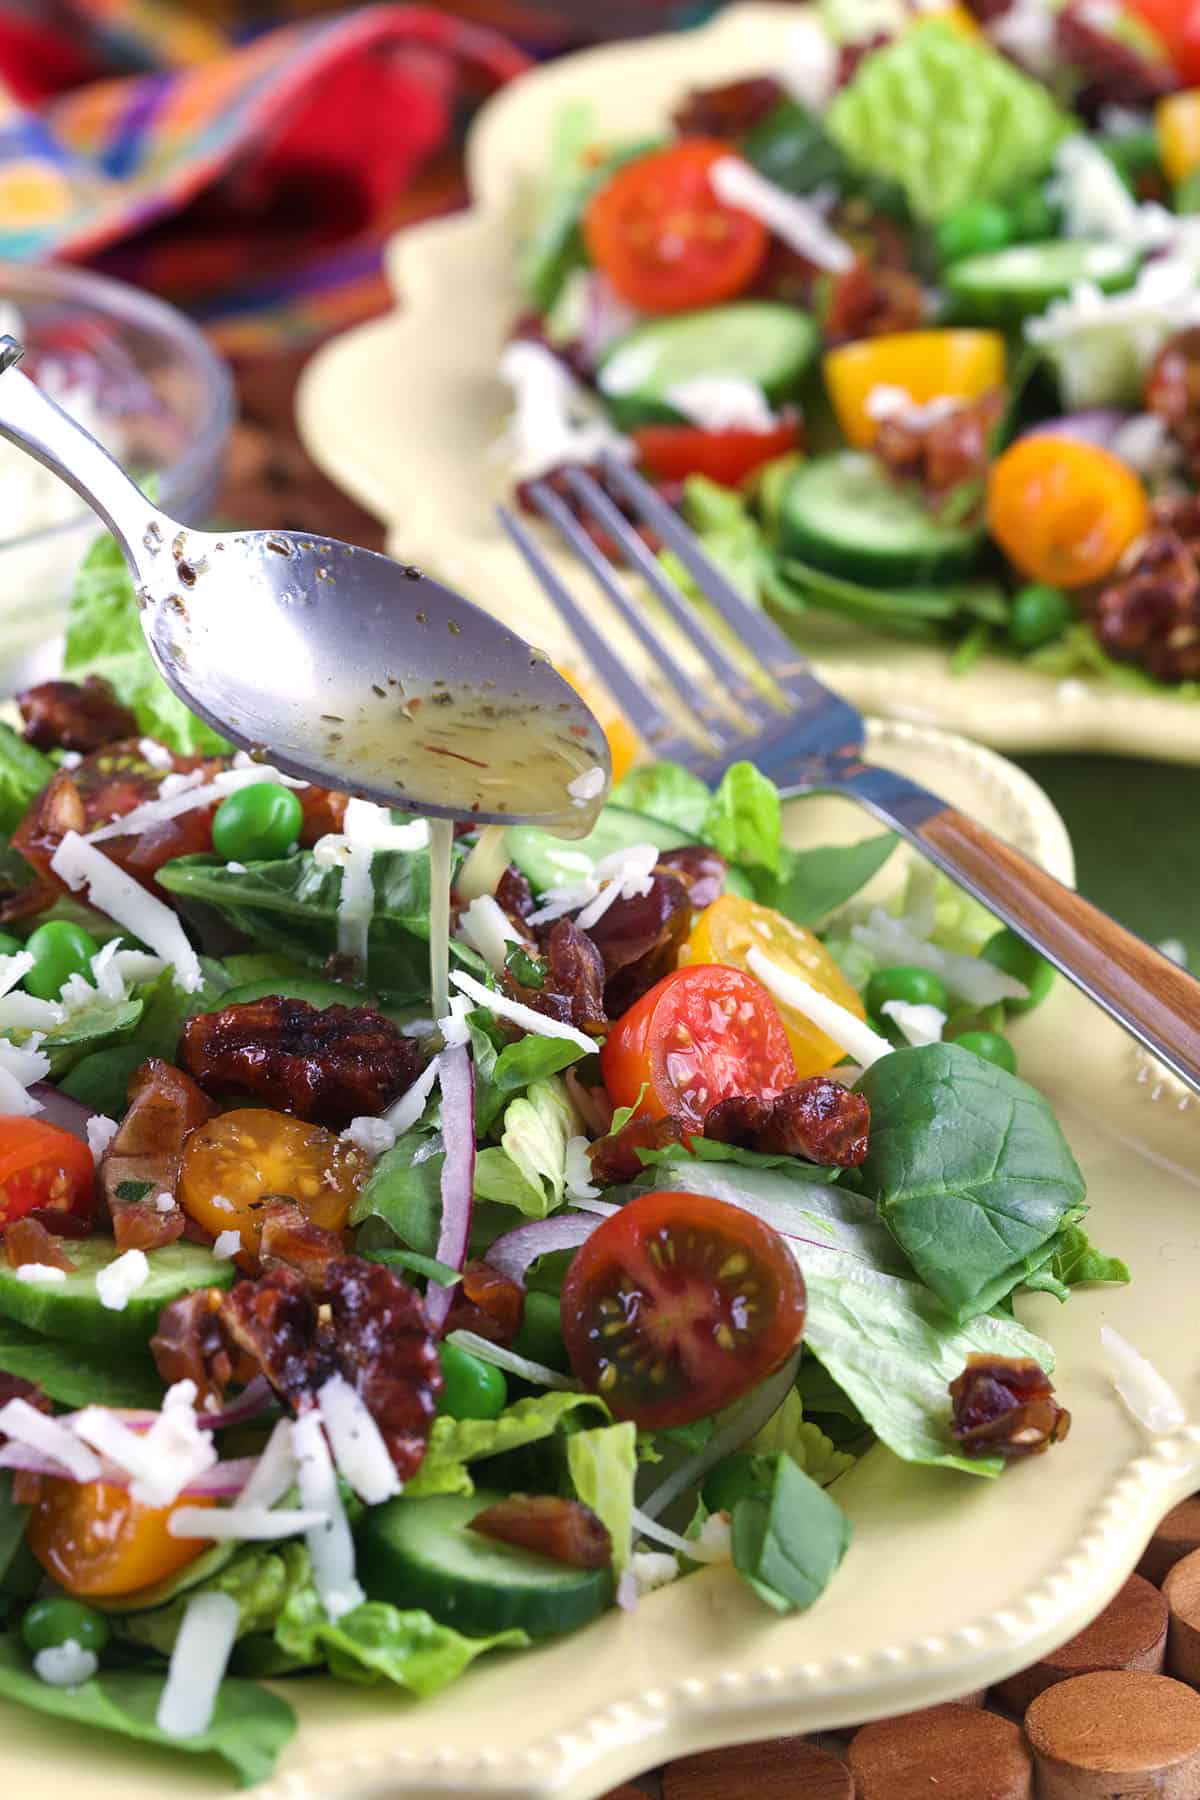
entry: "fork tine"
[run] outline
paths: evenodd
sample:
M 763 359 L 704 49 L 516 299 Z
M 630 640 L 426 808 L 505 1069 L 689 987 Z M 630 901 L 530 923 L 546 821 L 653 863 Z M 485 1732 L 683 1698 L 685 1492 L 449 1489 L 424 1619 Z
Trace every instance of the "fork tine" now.
M 575 600 L 521 522 L 504 506 L 496 507 L 500 523 L 529 566 L 532 573 L 620 707 L 642 737 L 664 756 L 668 746 L 658 740 L 669 740 L 675 735 L 673 726 L 650 693 L 628 671 Z
M 734 631 L 742 644 L 756 655 L 772 675 L 780 673 L 782 666 L 797 670 L 805 665 L 797 649 L 768 616 L 750 605 L 700 545 L 692 532 L 655 490 L 622 461 L 606 453 L 600 458 L 605 476 L 680 559 L 726 624 Z
M 727 684 L 732 698 L 747 706 L 757 698 L 743 671 L 664 570 L 638 533 L 591 476 L 578 468 L 569 468 L 563 472 L 572 490 L 597 521 L 617 542 L 631 565 L 635 566 L 653 590 L 676 625 L 687 637 L 722 682 Z
M 714 736 L 720 737 L 721 716 L 711 694 L 706 694 L 670 652 L 631 598 L 610 562 L 560 497 L 544 482 L 539 481 L 529 489 L 530 496 L 542 515 L 561 535 L 576 555 L 586 566 L 654 662 L 658 664 L 679 693 Z

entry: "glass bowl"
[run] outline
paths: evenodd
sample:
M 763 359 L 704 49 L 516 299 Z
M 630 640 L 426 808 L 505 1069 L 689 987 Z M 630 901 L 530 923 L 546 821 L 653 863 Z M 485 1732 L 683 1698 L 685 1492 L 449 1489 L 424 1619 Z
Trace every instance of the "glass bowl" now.
M 23 367 L 102 439 L 139 483 L 154 478 L 161 507 L 186 523 L 203 524 L 214 505 L 235 408 L 233 384 L 228 369 L 192 323 L 170 305 L 122 283 L 64 265 L 35 266 L 0 262 L 0 313 L 5 331 L 14 329 L 10 309 L 20 315 L 16 334 L 27 350 Z M 63 483 L 54 482 L 54 497 L 65 496 L 55 522 L 24 530 L 12 516 L 25 510 L 20 481 L 0 479 L 0 693 L 55 672 L 66 607 L 82 555 L 103 527 Z M 13 477 L 26 473 L 6 460 L 21 453 L 1 440 L 0 452 Z

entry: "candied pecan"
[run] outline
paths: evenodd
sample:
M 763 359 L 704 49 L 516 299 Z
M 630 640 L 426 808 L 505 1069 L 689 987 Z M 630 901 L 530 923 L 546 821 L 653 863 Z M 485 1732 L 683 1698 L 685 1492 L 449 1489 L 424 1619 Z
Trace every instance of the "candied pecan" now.
M 767 1153 L 799 1156 L 823 1166 L 853 1167 L 862 1163 L 867 1153 L 870 1112 L 868 1100 L 826 1076 L 816 1076 L 794 1084 L 769 1100 L 753 1096 L 734 1096 L 716 1104 L 705 1114 L 703 1135 L 714 1140 Z
M 545 969 L 542 988 L 524 987 L 507 969 L 501 980 L 505 991 L 533 1009 L 594 1034 L 602 1033 L 608 1025 L 604 1005 L 604 964 L 595 944 L 569 917 L 562 917 L 540 931 L 540 953 Z
M 1033 1358 L 991 1356 L 977 1353 L 969 1356 L 964 1371 L 949 1384 L 953 1407 L 951 1434 L 965 1454 L 1013 1459 L 1041 1453 L 1067 1436 L 1071 1415 L 1056 1402 L 1052 1383 Z
M 1153 527 L 1134 548 L 1119 578 L 1105 587 L 1095 602 L 1094 627 L 1099 643 L 1114 658 L 1139 665 L 1156 678 L 1167 683 L 1200 678 L 1200 572 L 1184 541 L 1168 527 Z
M 511 1345 L 520 1329 L 524 1310 L 524 1289 L 485 1261 L 468 1261 L 463 1271 L 461 1282 L 455 1293 L 445 1327 L 446 1332 L 461 1329 L 470 1330 L 492 1342 L 506 1346 Z
M 313 1223 L 292 1199 L 282 1198 L 268 1201 L 263 1211 L 258 1250 L 259 1263 L 264 1271 L 276 1266 L 290 1266 L 310 1281 L 319 1283 L 324 1280 L 331 1262 L 345 1255 L 345 1245 L 340 1235 Z
M 377 1115 L 409 1087 L 420 1069 L 418 1046 L 390 1020 L 369 1006 L 333 1005 L 320 1009 L 301 999 L 273 995 L 193 1017 L 184 1025 L 179 1050 L 181 1063 L 196 1079 L 217 1090 L 248 1096 L 299 1117 L 335 1128 L 345 1126 L 356 1116 Z
M 1200 562 L 1200 493 L 1184 493 L 1179 495 L 1162 496 L 1152 502 L 1151 511 L 1154 524 L 1173 532 L 1182 542 L 1193 559 Z M 1151 554 L 1148 539 L 1144 539 L 1137 547 L 1137 553 L 1142 559 Z
M 724 891 L 728 869 L 727 861 L 720 853 L 706 846 L 695 844 L 662 851 L 658 856 L 657 871 L 669 874 L 682 882 L 687 891 L 691 909 L 701 911 L 715 901 Z
M 644 1165 L 637 1153 L 639 1149 L 658 1149 L 687 1141 L 688 1131 L 683 1121 L 670 1116 L 655 1118 L 642 1114 L 629 1119 L 619 1130 L 593 1142 L 588 1149 L 592 1177 L 600 1186 L 612 1186 L 632 1180 L 642 1172 Z
M 478 1513 L 469 1522 L 470 1530 L 580 1569 L 601 1569 L 612 1562 L 612 1544 L 609 1530 L 589 1507 L 578 1501 L 550 1494 L 529 1495 L 513 1494 Z
M 495 900 L 513 924 L 524 931 L 531 913 L 536 909 L 530 883 L 524 874 L 510 863 L 505 869 L 495 890 Z
M 142 1064 L 130 1079 L 128 1109 L 118 1131 L 103 1155 L 99 1170 L 100 1188 L 109 1209 L 118 1251 L 134 1248 L 147 1249 L 177 1240 L 183 1232 L 186 1218 L 177 1204 L 161 1212 L 156 1203 L 163 1194 L 174 1196 L 184 1142 L 190 1132 L 213 1115 L 215 1106 L 185 1072 L 155 1057 Z
M 672 112 L 672 122 L 679 135 L 734 140 L 767 118 L 787 95 L 782 83 L 770 76 L 755 76 L 709 87 L 690 90 Z
M 936 501 L 969 480 L 981 480 L 985 473 L 993 433 L 1006 404 L 1001 390 L 992 390 L 973 401 L 960 403 L 924 422 L 921 417 L 902 414 L 880 420 L 871 449 L 889 472 L 898 479 L 916 481 L 930 500 Z
M 60 1269 L 70 1274 L 77 1266 L 63 1251 L 60 1240 L 51 1234 L 41 1222 L 28 1215 L 11 1222 L 4 1230 L 4 1250 L 8 1264 L 15 1269 L 31 1263 Z
M 92 674 L 81 684 L 64 679 L 46 681 L 18 693 L 15 699 L 22 715 L 25 739 L 42 751 L 57 748 L 78 752 L 90 752 L 119 739 L 131 737 L 138 730 L 136 715 L 119 700 L 109 682 L 103 678 Z
M 1151 365 L 1146 381 L 1144 400 L 1147 410 L 1162 419 L 1183 452 L 1189 472 L 1200 476 L 1200 327 L 1190 327 L 1172 337 L 1162 348 Z M 1194 501 L 1194 496 L 1183 496 L 1185 503 Z
M 1093 124 L 1104 109 L 1111 107 L 1134 109 L 1150 108 L 1159 99 L 1183 85 L 1178 73 L 1165 62 L 1151 60 L 1134 46 L 1094 21 L 1095 11 L 1091 0 L 1069 0 L 1054 18 L 1055 47 L 1063 62 L 1079 75 L 1083 85 L 1073 98 L 1073 109 Z
M 915 329 L 926 317 L 927 303 L 923 290 L 914 276 L 903 271 L 876 267 L 860 256 L 853 265 L 831 281 L 824 325 L 826 340 L 833 345 L 875 335 L 883 335 Z
M 50 869 L 50 861 L 67 831 L 83 833 L 127 815 L 136 807 L 155 798 L 166 774 L 199 772 L 206 781 L 226 765 L 226 759 L 175 756 L 166 770 L 148 763 L 137 742 L 117 742 L 90 754 L 74 769 L 61 768 L 33 803 L 13 834 L 13 845 L 57 893 L 65 886 Z M 139 833 L 105 839 L 103 853 L 161 898 L 153 877 L 169 859 L 211 849 L 211 823 L 216 801 L 162 820 Z
M 257 1280 L 239 1282 L 220 1302 L 218 1318 L 227 1341 L 255 1360 L 272 1385 L 296 1411 L 314 1398 L 331 1375 L 341 1374 L 356 1390 L 378 1426 L 400 1477 L 407 1480 L 421 1463 L 443 1381 L 437 1351 L 419 1294 L 390 1269 L 352 1255 L 331 1261 L 320 1280 L 308 1281 L 294 1269 L 278 1266 Z
M 679 951 L 689 932 L 693 905 L 686 883 L 673 873 L 654 873 L 648 893 L 615 900 L 587 932 L 602 957 L 605 973 L 604 1008 L 610 1018 L 618 1017 L 675 967 Z

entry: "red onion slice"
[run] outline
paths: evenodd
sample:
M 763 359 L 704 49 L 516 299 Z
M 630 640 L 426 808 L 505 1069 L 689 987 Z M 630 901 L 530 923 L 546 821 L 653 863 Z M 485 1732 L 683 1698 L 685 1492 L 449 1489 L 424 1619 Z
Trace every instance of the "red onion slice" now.
M 1113 441 L 1121 429 L 1128 422 L 1129 414 L 1113 409 L 1090 409 L 1040 422 L 1022 433 L 1022 437 L 1051 436 L 1083 442 L 1111 451 Z
M 38 1117 L 69 1132 L 82 1142 L 87 1143 L 87 1123 L 90 1118 L 100 1116 L 92 1109 L 64 1094 L 51 1083 L 43 1081 L 32 1085 L 29 1090 L 30 1095 L 38 1101 L 43 1109 Z
M 221 1498 L 235 1498 L 240 1493 L 257 1465 L 258 1457 L 247 1457 L 220 1462 L 189 1481 L 181 1491 L 180 1498 L 191 1496 L 209 1496 Z M 0 1448 L 0 1468 L 15 1469 L 75 1481 L 75 1476 L 55 1459 L 16 1441 L 9 1441 Z M 111 1465 L 106 1465 L 102 1478 L 107 1485 L 127 1487 L 133 1479 L 128 1473 Z
M 522 1225 L 495 1241 L 487 1252 L 487 1263 L 522 1286 L 528 1266 L 539 1257 L 559 1251 L 577 1248 L 597 1227 L 600 1219 L 577 1213 L 568 1213 Z
M 444 1049 L 438 1059 L 438 1076 L 441 1094 L 441 1127 L 445 1153 L 441 1179 L 442 1218 L 435 1258 L 461 1271 L 466 1259 L 472 1213 L 475 1152 L 474 1072 L 466 1045 Z M 443 1328 L 451 1306 L 454 1288 L 430 1281 L 425 1295 L 426 1311 L 435 1333 Z
M 648 1519 L 656 1519 L 682 1494 L 698 1485 L 709 1471 L 755 1436 L 775 1414 L 783 1403 L 794 1382 L 801 1354 L 799 1348 L 784 1365 L 749 1397 L 740 1412 L 716 1433 L 702 1450 L 682 1464 L 641 1503 L 640 1512 Z

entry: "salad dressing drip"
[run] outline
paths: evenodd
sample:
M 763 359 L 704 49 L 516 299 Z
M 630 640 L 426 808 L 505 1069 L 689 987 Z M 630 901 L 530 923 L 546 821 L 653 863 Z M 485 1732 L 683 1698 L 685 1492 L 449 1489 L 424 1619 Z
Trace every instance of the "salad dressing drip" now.
M 450 820 L 430 819 L 429 824 L 430 896 L 430 974 L 433 1017 L 438 1020 L 446 1016 L 449 1006 L 449 958 L 451 865 L 454 827 Z

